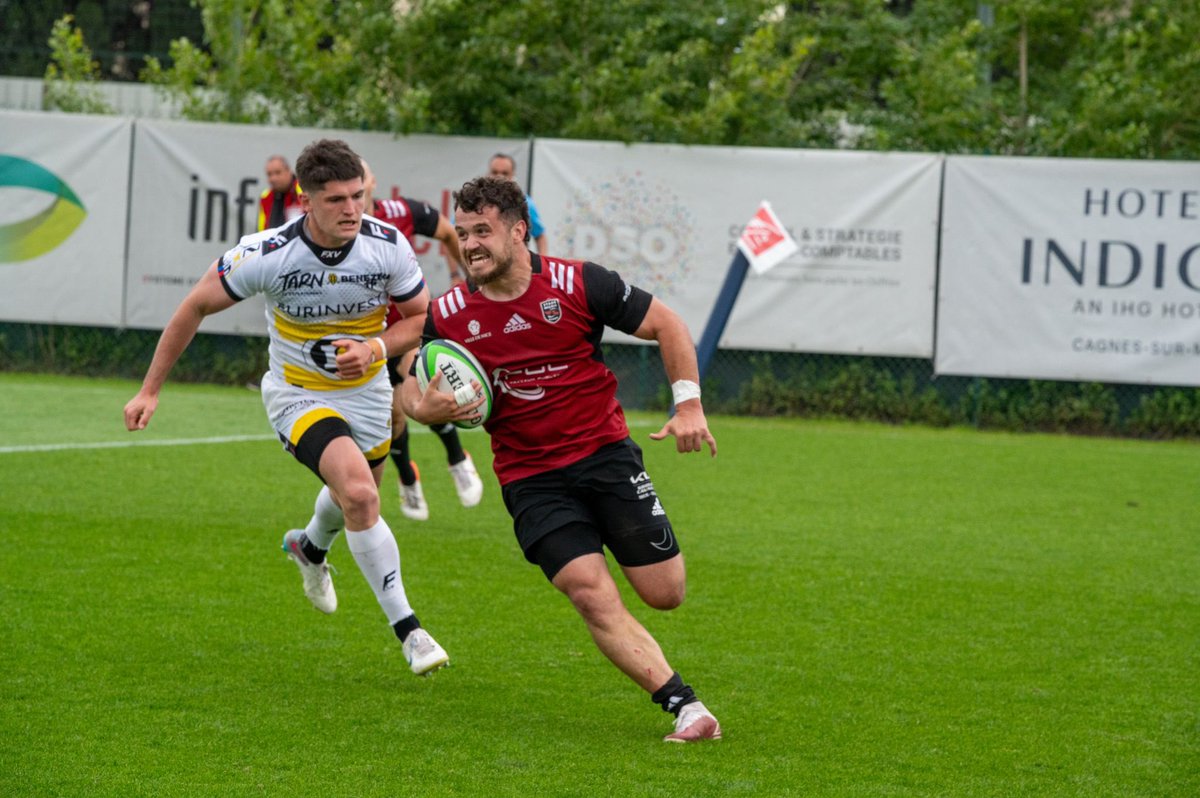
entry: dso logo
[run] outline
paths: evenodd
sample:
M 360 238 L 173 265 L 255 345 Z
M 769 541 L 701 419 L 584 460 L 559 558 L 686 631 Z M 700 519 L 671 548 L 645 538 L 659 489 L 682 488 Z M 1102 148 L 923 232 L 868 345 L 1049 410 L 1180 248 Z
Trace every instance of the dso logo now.
M 562 232 L 571 258 L 593 261 L 617 270 L 628 283 L 643 288 L 660 297 L 672 296 L 683 285 L 691 271 L 693 233 L 695 225 L 690 209 L 667 185 L 643 175 L 640 171 L 632 173 L 617 170 L 611 175 L 597 180 L 576 191 L 567 203 Z
M 67 240 L 87 215 L 82 203 L 68 185 L 50 171 L 30 161 L 12 156 L 0 155 L 0 189 L 11 188 L 31 189 L 53 195 L 54 199 L 49 206 L 33 215 L 18 221 L 0 224 L 0 262 L 16 262 L 35 258 L 54 249 Z

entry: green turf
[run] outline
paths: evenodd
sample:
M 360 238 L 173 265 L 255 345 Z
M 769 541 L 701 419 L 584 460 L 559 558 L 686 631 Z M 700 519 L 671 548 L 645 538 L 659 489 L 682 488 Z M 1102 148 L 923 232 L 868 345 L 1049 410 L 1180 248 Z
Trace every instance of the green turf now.
M 677 667 L 720 717 L 727 738 L 716 745 L 668 746 L 659 741 L 670 720 L 598 654 L 572 609 L 519 554 L 492 475 L 480 508 L 458 508 L 433 435 L 412 436 L 433 515 L 425 525 L 403 519 L 389 483 L 384 512 L 400 540 L 406 587 L 422 619 L 452 655 L 452 667 L 424 680 L 413 676 L 342 541 L 332 553 L 341 608 L 330 617 L 311 610 L 278 543 L 283 530 L 306 522 L 318 482 L 271 441 L 257 395 L 243 389 L 169 385 L 150 430 L 131 436 L 119 420 L 134 383 L 0 374 L 0 795 L 561 796 L 817 795 L 822 796 L 1188 796 L 1200 794 L 1200 448 L 1196 445 L 762 419 L 712 418 L 721 453 L 714 461 L 647 441 L 653 418 L 639 415 L 635 432 L 688 558 L 689 600 L 671 614 L 633 607 Z M 27 451 L 13 447 L 168 441 L 228 435 L 263 436 L 244 442 Z M 485 434 L 463 434 L 483 473 L 490 462 Z

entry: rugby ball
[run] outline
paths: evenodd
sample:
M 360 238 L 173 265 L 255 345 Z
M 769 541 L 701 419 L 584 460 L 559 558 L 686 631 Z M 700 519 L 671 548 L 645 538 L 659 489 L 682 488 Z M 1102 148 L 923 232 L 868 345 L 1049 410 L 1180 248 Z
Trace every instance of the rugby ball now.
M 421 348 L 416 361 L 416 376 L 421 392 L 425 391 L 435 373 L 441 372 L 442 378 L 437 387 L 442 392 L 455 395 L 460 405 L 466 404 L 483 394 L 484 402 L 478 409 L 479 419 L 453 422 L 460 428 L 468 429 L 481 426 L 489 418 L 493 403 L 493 392 L 485 371 L 477 359 L 461 344 L 444 339 L 434 339 Z M 477 393 L 471 389 L 472 380 L 482 387 Z

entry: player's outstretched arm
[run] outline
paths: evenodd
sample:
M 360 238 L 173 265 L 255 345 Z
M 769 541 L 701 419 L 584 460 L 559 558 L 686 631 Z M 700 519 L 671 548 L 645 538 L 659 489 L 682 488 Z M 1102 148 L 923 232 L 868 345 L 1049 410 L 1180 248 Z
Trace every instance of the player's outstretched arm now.
M 214 262 L 177 308 L 161 335 L 140 390 L 124 407 L 124 417 L 127 430 L 134 431 L 144 429 L 156 411 L 159 393 L 171 369 L 194 337 L 202 320 L 207 316 L 232 306 L 234 301 L 221 285 L 217 272 L 217 263 Z
M 702 451 L 707 444 L 713 458 L 717 453 L 717 445 L 714 437 L 709 430 L 700 399 L 698 367 L 695 348 L 688 330 L 681 317 L 655 297 L 641 324 L 635 333 L 637 337 L 658 342 L 663 363 L 675 397 L 676 414 L 657 432 L 650 435 L 651 440 L 662 440 L 671 435 L 676 439 L 677 452 L 684 453 Z
M 456 230 L 447 217 L 439 214 L 435 238 L 442 244 L 450 278 L 451 285 L 465 282 L 467 275 L 465 264 L 461 251 Z

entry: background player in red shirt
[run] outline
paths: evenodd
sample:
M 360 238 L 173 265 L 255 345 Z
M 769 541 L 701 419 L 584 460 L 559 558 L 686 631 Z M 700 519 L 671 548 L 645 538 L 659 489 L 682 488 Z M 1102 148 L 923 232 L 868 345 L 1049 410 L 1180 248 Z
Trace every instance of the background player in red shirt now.
M 683 601 L 686 583 L 684 563 L 674 532 L 616 400 L 616 378 L 603 363 L 600 342 L 604 325 L 657 342 L 675 398 L 676 413 L 651 439 L 675 438 L 678 452 L 717 451 L 701 405 L 695 349 L 689 331 L 677 314 L 657 299 L 597 264 L 536 255 L 527 250 L 529 219 L 524 194 L 515 182 L 480 176 L 455 193 L 455 225 L 475 291 L 459 285 L 433 302 L 426 318 L 424 339 L 445 338 L 462 343 L 476 356 L 493 382 L 494 404 L 485 428 L 491 435 L 495 470 L 523 552 L 573 604 L 601 651 L 659 705 L 676 716 L 674 731 L 663 739 L 677 743 L 721 738 L 719 722 L 669 664 L 657 642 L 625 607 L 602 552 L 607 547 L 642 600 L 655 609 L 672 610 Z M 452 396 L 436 391 L 439 374 L 423 394 L 412 379 L 401 389 L 405 407 L 412 418 L 429 424 L 475 417 L 481 398 L 459 408 Z
M 427 202 L 403 197 L 395 199 L 373 199 L 377 181 L 364 159 L 365 183 L 367 202 L 373 216 L 394 225 L 412 244 L 415 234 L 439 241 L 443 246 L 452 285 L 464 282 L 466 272 L 454 226 Z M 388 357 L 387 368 L 394 391 L 392 410 L 392 445 L 389 453 L 399 472 L 399 492 L 402 512 L 408 518 L 420 521 L 429 519 L 429 509 L 424 496 L 418 469 L 410 457 L 408 424 L 400 401 L 399 390 L 416 350 Z M 448 469 L 463 507 L 474 507 L 482 500 L 483 484 L 469 454 L 463 448 L 455 426 L 449 423 L 429 425 L 446 449 Z M 386 325 L 391 326 L 401 320 L 393 304 L 389 309 Z

